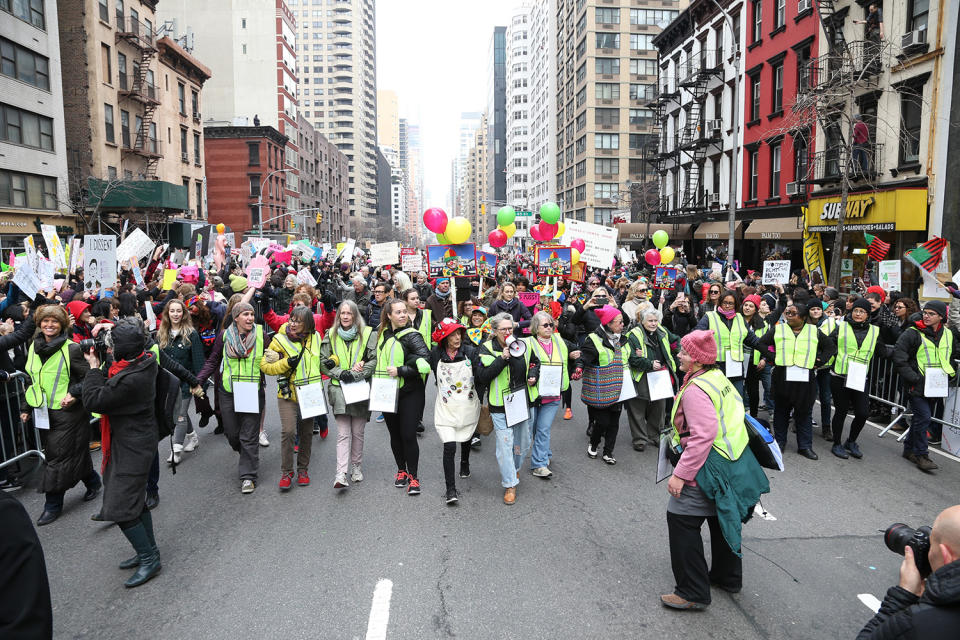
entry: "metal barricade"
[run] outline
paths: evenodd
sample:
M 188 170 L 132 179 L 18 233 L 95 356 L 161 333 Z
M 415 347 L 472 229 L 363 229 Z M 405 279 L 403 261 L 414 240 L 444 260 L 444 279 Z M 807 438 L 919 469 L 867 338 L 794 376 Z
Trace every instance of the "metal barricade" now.
M 869 398 L 873 401 L 878 402 L 890 408 L 891 421 L 879 432 L 878 437 L 882 437 L 906 416 L 907 410 L 902 383 L 892 360 L 888 358 L 874 357 L 871 362 L 869 377 Z M 898 440 L 906 436 L 902 434 Z
M 8 381 L 0 384 L 0 443 L 0 469 L 31 456 L 35 456 L 42 460 L 46 460 L 41 448 L 39 431 L 34 427 L 27 426 L 20 418 L 20 402 L 28 376 L 21 372 L 12 373 Z
M 937 418 L 936 415 L 931 415 L 931 422 L 935 422 L 945 427 L 951 427 L 960 429 L 960 398 L 956 397 L 960 394 L 960 375 L 957 375 L 950 381 L 947 398 L 943 398 L 943 409 L 944 413 L 943 418 Z M 954 359 L 953 363 L 954 371 L 960 372 L 960 361 Z M 953 391 L 954 395 L 952 398 L 949 391 Z M 944 449 L 943 444 L 940 449 Z

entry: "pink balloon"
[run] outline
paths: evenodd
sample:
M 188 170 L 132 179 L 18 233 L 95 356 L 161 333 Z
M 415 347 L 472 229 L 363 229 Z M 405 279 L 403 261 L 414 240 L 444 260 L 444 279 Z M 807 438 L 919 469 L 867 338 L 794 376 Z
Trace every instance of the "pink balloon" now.
M 659 251 L 655 249 L 648 249 L 645 254 L 645 259 L 648 264 L 652 266 L 656 266 L 660 264 L 661 258 Z
M 495 229 L 497 230 L 491 231 L 488 237 L 489 243 L 492 247 L 498 248 L 503 247 L 506 243 L 508 239 L 506 233 L 499 229 Z
M 555 223 L 553 224 L 547 223 L 542 220 L 539 224 L 541 235 L 545 240 L 552 240 L 557 234 L 559 230 L 559 225 Z
M 441 208 L 433 207 L 426 210 L 423 215 L 423 220 L 424 224 L 431 232 L 439 234 L 444 232 L 446 228 L 448 220 L 447 215 Z
M 585 240 L 577 238 L 570 242 L 570 247 L 576 249 L 582 253 L 585 249 Z

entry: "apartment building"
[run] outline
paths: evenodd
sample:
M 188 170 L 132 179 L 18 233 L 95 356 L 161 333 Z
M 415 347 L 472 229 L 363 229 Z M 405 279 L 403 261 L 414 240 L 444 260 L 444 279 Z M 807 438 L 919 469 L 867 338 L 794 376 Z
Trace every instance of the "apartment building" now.
M 486 200 L 492 205 L 501 206 L 506 203 L 506 131 L 507 123 L 506 86 L 506 27 L 494 27 L 487 56 L 488 70 L 487 76 L 488 88 L 488 98 L 486 112 L 488 130 L 486 136 L 488 148 L 486 156 L 487 188 Z
M 479 112 L 461 112 L 458 139 L 458 154 L 451 164 L 451 205 L 449 213 L 455 216 L 467 216 L 465 205 L 467 195 L 466 184 L 466 173 L 469 156 L 475 141 L 475 133 L 483 114 Z
M 542 204 L 556 200 L 555 178 L 556 170 L 556 138 L 555 134 L 557 69 L 556 64 L 556 19 L 555 0 L 535 0 L 532 5 L 530 15 L 530 132 L 528 196 L 531 210 L 538 211 Z
M 348 199 L 349 170 L 346 156 L 300 115 L 298 119 L 298 136 L 300 183 L 301 187 L 300 202 L 304 236 L 320 242 L 342 242 L 350 233 Z
M 506 91 L 505 154 L 505 169 L 506 203 L 522 209 L 529 209 L 531 122 L 531 113 L 533 106 L 531 99 L 531 16 L 532 8 L 527 4 L 516 9 L 506 30 L 505 41 L 506 45 L 505 82 Z
M 465 172 L 464 187 L 465 196 L 464 215 L 470 221 L 474 231 L 474 236 L 479 242 L 484 243 L 486 237 L 495 225 L 494 215 L 497 207 L 487 201 L 489 190 L 487 166 L 489 161 L 488 155 L 490 150 L 487 138 L 489 128 L 486 114 L 482 114 L 479 124 L 474 133 L 474 140 L 469 153 Z M 491 226 L 484 234 L 482 230 L 485 225 Z

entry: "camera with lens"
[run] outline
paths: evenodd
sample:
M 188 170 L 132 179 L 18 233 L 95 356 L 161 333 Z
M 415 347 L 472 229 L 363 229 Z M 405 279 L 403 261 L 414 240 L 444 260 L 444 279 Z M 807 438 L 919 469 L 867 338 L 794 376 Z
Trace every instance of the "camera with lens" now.
M 84 353 L 89 353 L 92 349 L 100 361 L 106 360 L 108 348 L 112 347 L 112 343 L 109 330 L 101 330 L 93 339 L 84 339 L 79 342 L 81 349 Z
M 278 386 L 278 391 L 281 397 L 285 399 L 290 399 L 291 393 L 290 379 L 283 376 L 279 376 L 277 380 Z
M 930 540 L 931 526 L 922 526 L 914 529 L 903 523 L 894 523 L 887 528 L 884 534 L 884 540 L 887 547 L 892 551 L 901 555 L 905 555 L 905 548 L 908 546 L 912 548 L 914 556 L 914 560 L 921 577 L 926 578 L 932 571 L 928 556 L 931 544 Z

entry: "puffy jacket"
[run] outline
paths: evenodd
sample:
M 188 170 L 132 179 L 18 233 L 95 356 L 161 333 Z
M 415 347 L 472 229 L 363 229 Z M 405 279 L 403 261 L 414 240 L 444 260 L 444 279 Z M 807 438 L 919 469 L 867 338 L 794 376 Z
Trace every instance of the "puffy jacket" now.
M 939 568 L 927 579 L 923 596 L 918 596 L 898 586 L 890 587 L 877 613 L 858 634 L 857 640 L 954 640 L 960 628 L 960 560 Z
M 942 337 L 942 332 L 951 330 L 941 323 L 940 333 L 936 334 L 921 321 L 916 321 L 912 326 L 908 326 L 901 334 L 894 347 L 893 360 L 898 372 L 906 387 L 908 392 L 922 395 L 924 386 L 924 379 L 919 370 L 916 355 L 921 345 L 921 332 L 937 345 Z M 954 334 L 953 348 L 950 360 L 956 360 L 960 355 L 960 342 Z
M 515 324 L 514 331 L 514 335 L 519 336 L 523 334 L 523 329 L 529 326 L 532 315 L 531 311 L 525 304 L 521 303 L 516 296 L 511 301 L 497 300 L 492 303 L 489 308 L 488 317 L 492 317 L 500 313 L 508 313 L 512 318 Z

